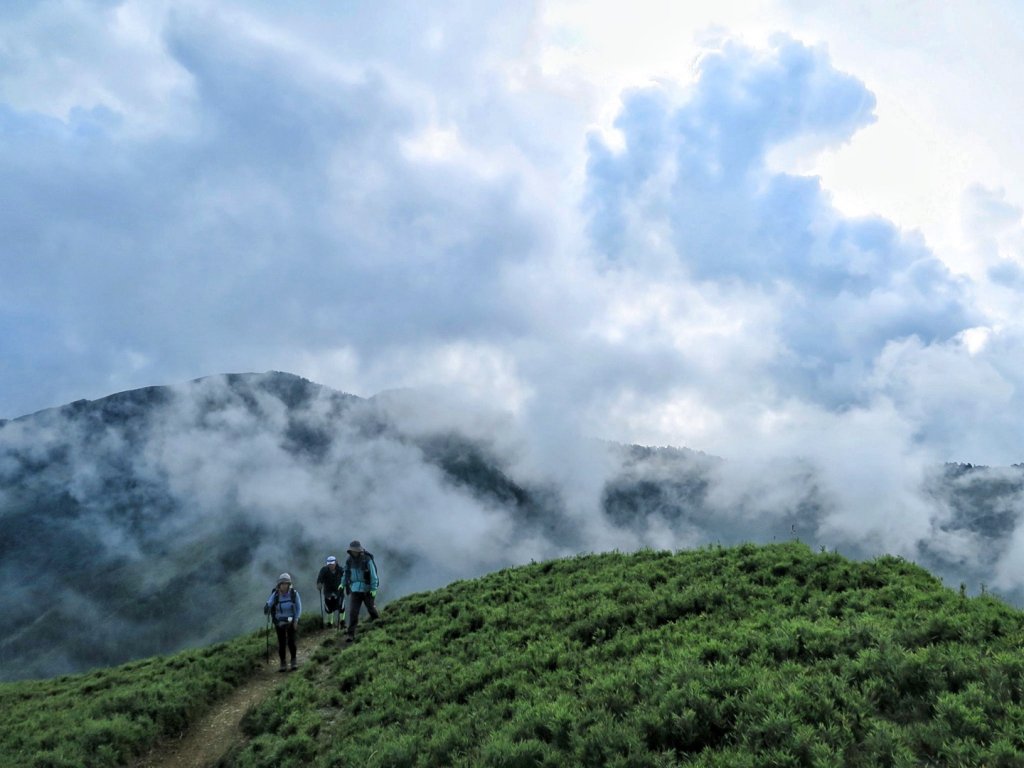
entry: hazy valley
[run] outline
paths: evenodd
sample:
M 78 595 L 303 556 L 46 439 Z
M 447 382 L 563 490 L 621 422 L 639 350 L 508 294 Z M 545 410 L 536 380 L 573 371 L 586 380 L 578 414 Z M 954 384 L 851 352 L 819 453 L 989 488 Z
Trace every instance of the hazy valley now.
M 3 679 L 47 676 L 218 641 L 261 626 L 260 605 L 276 573 L 291 570 L 311 612 L 318 610 L 313 581 L 325 554 L 340 554 L 350 538 L 361 538 L 381 563 L 384 601 L 510 566 L 580 553 L 791 540 L 864 559 L 891 552 L 915 560 L 969 593 L 990 589 L 1019 606 L 1024 592 L 1014 569 L 1024 472 L 1021 467 L 992 468 L 949 463 L 907 480 L 912 490 L 894 500 L 880 528 L 878 510 L 851 510 L 852 500 L 810 460 L 751 467 L 686 449 L 625 446 L 593 440 L 540 440 L 498 412 L 461 412 L 427 393 L 394 392 L 367 399 L 340 393 L 287 373 L 214 376 L 181 385 L 133 390 L 94 401 L 83 401 L 0 423 L 0 512 L 5 532 L 0 548 L 0 572 L 16 597 L 8 603 L 13 629 L 2 638 Z

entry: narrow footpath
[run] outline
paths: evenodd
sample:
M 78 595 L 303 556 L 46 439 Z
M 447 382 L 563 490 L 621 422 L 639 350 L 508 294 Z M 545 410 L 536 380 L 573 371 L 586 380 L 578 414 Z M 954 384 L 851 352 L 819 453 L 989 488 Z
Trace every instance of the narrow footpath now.
M 271 663 L 262 665 L 249 681 L 235 690 L 225 699 L 213 705 L 210 711 L 177 739 L 164 740 L 151 751 L 131 764 L 132 768 L 206 768 L 213 765 L 243 738 L 240 724 L 245 713 L 265 699 L 293 673 L 279 673 L 276 646 L 271 649 Z M 297 656 L 300 670 L 324 641 L 333 637 L 328 630 L 305 631 L 300 638 Z

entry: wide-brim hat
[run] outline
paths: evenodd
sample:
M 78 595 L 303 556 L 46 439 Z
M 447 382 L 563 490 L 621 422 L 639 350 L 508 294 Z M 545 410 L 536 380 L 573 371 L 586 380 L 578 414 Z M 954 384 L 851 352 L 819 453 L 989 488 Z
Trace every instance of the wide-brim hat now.
M 346 552 L 357 554 L 362 553 L 364 550 L 359 540 L 353 540 L 350 544 Z

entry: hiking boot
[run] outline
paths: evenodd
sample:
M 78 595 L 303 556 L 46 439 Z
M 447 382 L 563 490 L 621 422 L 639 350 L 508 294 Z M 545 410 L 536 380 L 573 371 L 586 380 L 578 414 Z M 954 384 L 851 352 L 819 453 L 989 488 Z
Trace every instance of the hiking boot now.
M 352 643 L 355 639 L 353 634 L 347 634 L 345 638 L 345 642 L 348 643 Z
M 293 671 L 297 670 L 298 667 L 297 662 L 294 658 L 291 662 L 290 669 Z
M 279 672 L 282 673 L 287 671 L 286 663 L 282 662 L 279 667 Z

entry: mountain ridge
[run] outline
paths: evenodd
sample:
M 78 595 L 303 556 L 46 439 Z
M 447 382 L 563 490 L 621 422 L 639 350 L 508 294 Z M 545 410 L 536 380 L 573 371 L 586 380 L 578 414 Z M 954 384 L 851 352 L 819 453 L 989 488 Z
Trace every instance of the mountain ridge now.
M 768 510 L 757 493 L 730 485 L 728 461 L 685 448 L 657 448 L 590 441 L 570 448 L 594 463 L 567 481 L 560 468 L 534 459 L 520 434 L 492 415 L 463 414 L 453 427 L 430 398 L 402 391 L 368 399 L 339 392 L 290 373 L 270 372 L 207 376 L 174 386 L 139 388 L 30 414 L 0 425 L 0 520 L 8 533 L 0 544 L 0 576 L 15 586 L 14 631 L 0 640 L 0 653 L 17 662 L 5 667 L 4 676 L 48 676 L 214 642 L 259 623 L 254 610 L 271 578 L 283 569 L 295 573 L 310 610 L 317 609 L 313 579 L 326 554 L 341 554 L 349 539 L 360 538 L 376 552 L 384 572 L 383 601 L 517 564 L 586 551 L 802 539 L 812 545 L 840 549 L 827 535 L 828 502 L 811 474 L 794 473 L 796 494 Z M 954 584 L 964 581 L 972 592 L 993 579 L 992 563 L 1012 553 L 1016 498 L 1024 486 L 1024 468 L 982 469 L 958 465 L 939 470 L 922 495 L 936 500 L 935 538 L 922 541 L 914 557 Z M 878 554 L 868 544 L 845 542 L 841 551 L 861 558 Z M 86 637 L 61 631 L 72 622 L 90 627 Z M 970 559 L 948 547 L 963 540 Z

